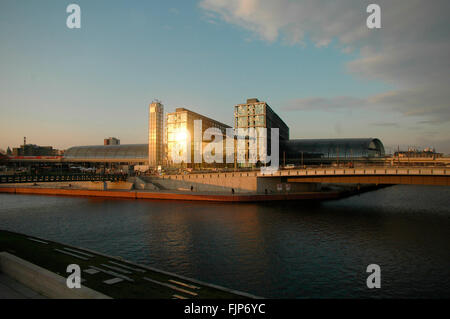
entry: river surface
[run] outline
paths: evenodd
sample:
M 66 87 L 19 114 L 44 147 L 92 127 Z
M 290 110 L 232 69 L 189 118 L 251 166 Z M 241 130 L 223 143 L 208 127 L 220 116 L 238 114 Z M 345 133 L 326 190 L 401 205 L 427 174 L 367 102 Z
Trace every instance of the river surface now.
M 450 187 L 422 186 L 394 186 L 344 199 L 313 204 L 287 202 L 264 204 L 238 204 L 107 199 L 29 195 L 0 194 L 0 228 L 32 235 L 87 248 L 204 281 L 270 298 L 435 298 L 450 297 Z M 381 268 L 381 289 L 368 289 L 366 285 L 367 274 L 366 269 L 369 264 L 378 264 Z

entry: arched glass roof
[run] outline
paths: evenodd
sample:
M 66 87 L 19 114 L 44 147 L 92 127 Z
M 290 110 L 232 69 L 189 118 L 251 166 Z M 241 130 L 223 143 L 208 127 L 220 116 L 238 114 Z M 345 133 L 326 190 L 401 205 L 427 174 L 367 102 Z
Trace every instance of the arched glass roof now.
M 144 161 L 148 160 L 148 144 L 128 144 L 128 145 L 86 146 L 78 146 L 67 149 L 64 155 L 64 159 L 70 161 L 70 160 L 81 161 L 109 161 L 113 160 L 122 161 Z
M 383 157 L 385 154 L 384 146 L 380 140 L 376 138 L 351 138 L 349 139 L 299 139 L 280 142 L 280 151 L 285 152 L 287 157 L 294 158 L 303 153 L 303 156 L 315 158 L 344 158 L 373 157 Z

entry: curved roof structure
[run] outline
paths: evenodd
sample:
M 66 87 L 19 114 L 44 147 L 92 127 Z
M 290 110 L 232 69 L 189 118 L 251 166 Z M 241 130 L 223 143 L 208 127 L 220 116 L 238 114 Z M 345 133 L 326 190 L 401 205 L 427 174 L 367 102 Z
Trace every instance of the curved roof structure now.
M 380 140 L 376 138 L 350 138 L 348 139 L 298 139 L 286 141 L 280 141 L 280 150 L 286 152 L 286 156 L 290 158 L 295 158 L 302 155 L 311 158 L 362 158 L 383 157 L 385 154 L 384 146 Z
M 65 161 L 88 162 L 141 162 L 148 161 L 148 144 L 130 144 L 126 145 L 115 145 L 83 146 L 70 147 L 65 153 L 63 157 Z

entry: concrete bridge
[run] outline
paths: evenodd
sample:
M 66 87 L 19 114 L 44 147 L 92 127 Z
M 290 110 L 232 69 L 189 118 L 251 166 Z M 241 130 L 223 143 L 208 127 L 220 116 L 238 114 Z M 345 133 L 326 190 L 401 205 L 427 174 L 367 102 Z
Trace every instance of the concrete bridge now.
M 384 184 L 391 185 L 396 184 L 419 185 L 439 185 L 450 186 L 450 168 L 404 167 L 392 167 L 388 168 L 382 167 L 341 168 L 332 168 L 312 168 L 300 169 L 280 170 L 272 174 L 258 174 L 258 176 L 263 178 L 284 177 L 287 182 L 314 183 L 341 183 L 364 184 Z
M 197 172 L 184 175 L 184 174 L 156 176 L 145 176 L 129 178 L 127 183 L 134 185 L 134 189 L 153 191 L 173 191 L 204 192 L 248 194 L 268 194 L 316 192 L 321 191 L 323 184 L 346 184 L 350 187 L 361 184 L 386 185 L 404 184 L 409 185 L 437 185 L 450 186 L 450 168 L 442 167 L 368 167 L 345 168 L 339 167 L 315 167 L 287 169 L 279 170 L 271 174 L 263 174 L 260 170 L 246 171 L 214 172 Z M 24 175 L 0 176 L 0 183 L 4 184 L 11 183 L 31 183 L 81 181 L 92 182 L 108 181 L 113 183 L 127 180 L 127 175 L 74 174 L 70 175 Z
M 426 167 L 371 167 L 348 168 L 330 167 L 321 168 L 285 169 L 279 170 L 271 174 L 263 174 L 260 170 L 227 172 L 200 172 L 183 175 L 170 175 L 146 177 L 146 181 L 158 185 L 159 189 L 176 190 L 187 190 L 211 192 L 228 192 L 232 190 L 237 193 L 287 193 L 319 191 L 320 185 L 325 183 L 330 184 L 340 183 L 345 184 L 356 184 L 393 185 L 397 184 L 416 185 L 450 185 L 450 168 Z

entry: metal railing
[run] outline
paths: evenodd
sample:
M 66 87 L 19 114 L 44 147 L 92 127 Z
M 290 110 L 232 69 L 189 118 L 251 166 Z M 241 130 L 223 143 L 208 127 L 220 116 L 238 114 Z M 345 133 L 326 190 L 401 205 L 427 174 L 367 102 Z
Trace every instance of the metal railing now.
M 128 174 L 65 174 L 63 175 L 0 175 L 0 184 L 13 183 L 32 183 L 55 182 L 83 181 L 123 181 L 127 180 Z
M 332 167 L 310 168 L 283 170 L 267 174 L 260 173 L 257 175 L 263 177 L 280 176 L 313 176 L 358 175 L 405 175 L 434 176 L 450 176 L 450 169 L 446 168 L 424 167 L 384 167 L 368 166 L 366 167 L 349 168 L 341 167 Z

